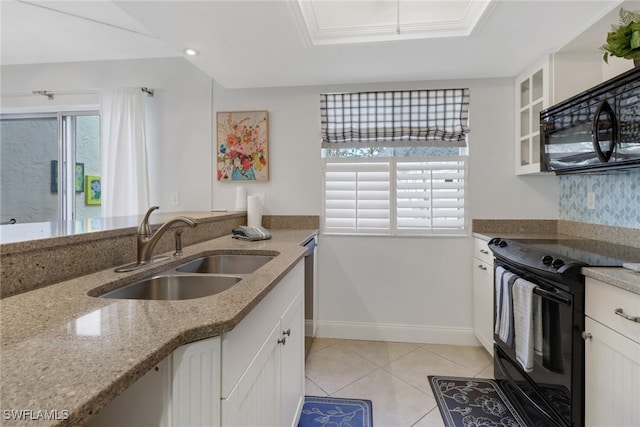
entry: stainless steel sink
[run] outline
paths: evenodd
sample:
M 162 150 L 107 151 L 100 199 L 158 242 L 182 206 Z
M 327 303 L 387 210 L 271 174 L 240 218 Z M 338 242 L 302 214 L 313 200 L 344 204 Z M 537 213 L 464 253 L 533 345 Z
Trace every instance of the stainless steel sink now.
M 241 280 L 241 277 L 225 276 L 204 276 L 182 275 L 158 275 L 114 290 L 100 296 L 100 298 L 129 299 L 158 300 L 182 300 L 198 298 L 213 295 L 225 291 Z
M 178 267 L 176 271 L 180 272 L 214 274 L 239 274 L 244 275 L 252 273 L 274 258 L 273 256 L 265 255 L 239 254 L 218 254 L 199 258 Z

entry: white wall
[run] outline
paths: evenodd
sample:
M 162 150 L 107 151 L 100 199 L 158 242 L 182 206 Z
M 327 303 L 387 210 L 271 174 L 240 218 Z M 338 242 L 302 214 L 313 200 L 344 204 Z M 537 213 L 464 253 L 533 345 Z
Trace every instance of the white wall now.
M 319 130 L 319 94 L 323 92 L 464 87 L 471 88 L 469 181 L 467 196 L 469 218 L 558 218 L 558 190 L 555 176 L 518 177 L 514 175 L 514 88 L 512 79 L 488 79 L 465 81 L 416 82 L 389 84 L 226 90 L 182 59 L 119 61 L 22 67 L 3 67 L 3 93 L 39 89 L 76 89 L 142 85 L 156 88 L 156 97 L 147 102 L 148 110 L 155 120 L 148 123 L 152 168 L 152 200 L 166 210 L 234 209 L 237 184 L 214 181 L 215 112 L 264 109 L 269 110 L 270 182 L 245 184 L 248 193 L 263 191 L 266 195 L 266 214 L 317 215 L 321 213 L 321 172 Z M 320 334 L 327 336 L 462 343 L 472 342 L 471 237 L 437 238 L 396 238 L 321 236 L 319 244 Z M 177 191 L 182 199 L 179 207 L 169 206 L 168 195 Z
M 263 109 L 269 110 L 271 179 L 268 183 L 243 184 L 249 192 L 266 192 L 266 214 L 321 214 L 321 187 L 319 94 L 325 92 L 450 87 L 467 87 L 471 88 L 469 182 L 467 195 L 469 218 L 558 218 L 556 176 L 517 177 L 514 173 L 514 84 L 512 79 L 485 79 L 468 81 L 416 82 L 392 84 L 230 90 L 214 85 L 214 112 Z M 321 236 L 319 244 L 320 334 L 326 336 L 413 341 L 464 343 L 472 342 L 471 237 L 387 238 L 367 237 Z M 214 208 L 232 209 L 235 203 L 236 183 L 214 182 L 213 189 Z
M 2 112 L 54 110 L 61 107 L 67 109 L 98 109 L 98 95 L 73 93 L 79 91 L 98 90 L 110 87 L 144 86 L 155 89 L 155 97 L 146 99 L 147 132 L 150 166 L 150 202 L 161 207 L 161 211 L 196 210 L 208 210 L 211 206 L 211 91 L 212 79 L 182 58 L 166 58 L 162 59 L 43 64 L 2 67 Z M 54 92 L 54 99 L 50 101 L 45 96 L 28 96 L 34 90 L 45 90 Z M 170 202 L 172 192 L 179 194 L 180 204 L 174 207 Z

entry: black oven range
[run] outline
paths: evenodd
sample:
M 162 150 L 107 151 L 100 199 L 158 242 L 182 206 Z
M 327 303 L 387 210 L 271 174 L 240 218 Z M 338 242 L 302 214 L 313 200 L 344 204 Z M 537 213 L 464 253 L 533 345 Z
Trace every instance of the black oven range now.
M 584 342 L 582 336 L 584 329 L 584 277 L 581 273 L 581 267 L 594 266 L 620 267 L 625 262 L 640 262 L 640 249 L 606 242 L 578 238 L 550 239 L 516 239 L 492 238 L 488 245 L 494 256 L 495 293 L 494 298 L 494 371 L 496 380 L 528 425 L 538 427 L 584 426 Z

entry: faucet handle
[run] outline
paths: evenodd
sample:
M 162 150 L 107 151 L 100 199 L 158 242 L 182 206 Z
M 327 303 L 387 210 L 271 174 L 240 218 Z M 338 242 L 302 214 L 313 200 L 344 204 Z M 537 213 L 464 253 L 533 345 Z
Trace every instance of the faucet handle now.
M 138 235 L 145 236 L 150 236 L 151 234 L 151 229 L 149 223 L 149 218 L 152 212 L 160 208 L 158 207 L 160 206 L 152 206 L 146 213 L 141 223 L 138 228 Z
M 183 231 L 182 229 L 177 229 L 175 232 L 175 252 L 173 255 L 176 257 L 180 257 L 184 255 L 183 251 L 182 240 L 181 238 Z

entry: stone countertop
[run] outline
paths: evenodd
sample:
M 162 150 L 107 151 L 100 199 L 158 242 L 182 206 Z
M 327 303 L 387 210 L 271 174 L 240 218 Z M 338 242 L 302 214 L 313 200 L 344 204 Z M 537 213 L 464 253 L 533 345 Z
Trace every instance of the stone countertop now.
M 582 273 L 586 276 L 631 292 L 640 295 L 640 273 L 623 268 L 590 267 L 582 268 Z
M 640 274 L 623 268 L 613 267 L 586 267 L 581 270 L 582 274 L 600 281 L 636 294 L 640 294 Z M 499 237 L 509 239 L 553 239 L 557 238 L 574 239 L 581 238 L 573 235 L 554 233 L 498 233 L 474 232 L 472 236 L 487 241 L 494 237 Z
M 187 247 L 182 258 L 174 258 L 137 272 L 117 273 L 109 269 L 0 300 L 0 413 L 6 426 L 30 425 L 47 426 L 79 426 L 181 345 L 227 332 L 240 322 L 290 270 L 305 254 L 305 249 L 300 245 L 316 234 L 318 230 L 274 230 L 272 240 L 251 242 L 232 239 L 229 235 Z M 125 285 L 200 256 L 228 250 L 238 253 L 259 253 L 263 251 L 279 253 L 274 259 L 227 291 L 216 295 L 191 300 L 173 301 L 120 300 L 95 298 L 86 294 L 93 289 L 108 290 Z M 56 411 L 59 419 L 68 413 L 68 419 L 32 421 L 39 411 Z M 8 410 L 33 411 L 24 420 L 6 420 Z

